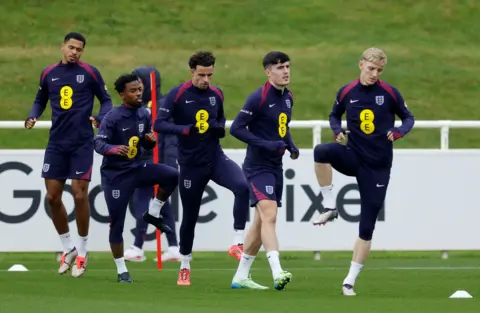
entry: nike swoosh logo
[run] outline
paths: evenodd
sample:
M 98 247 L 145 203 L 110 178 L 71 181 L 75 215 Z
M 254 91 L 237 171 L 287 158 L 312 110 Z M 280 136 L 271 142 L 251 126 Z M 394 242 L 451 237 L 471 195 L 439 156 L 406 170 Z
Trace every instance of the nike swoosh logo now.
M 269 106 L 270 108 L 276 105 L 274 104 L 270 104 Z
M 194 100 L 188 101 L 190 100 L 186 100 L 185 103 L 190 103 L 194 102 Z
M 59 79 L 60 78 L 52 78 L 52 81 L 55 81 Z
M 78 175 L 83 173 L 84 172 L 80 172 L 76 171 L 77 176 Z
M 386 185 L 379 185 L 377 182 L 376 187 L 380 187 L 378 188 L 383 187 Z
M 360 101 L 358 100 L 350 100 L 350 103 L 354 103 Z
M 130 128 L 122 128 L 122 131 L 125 131 L 129 129 Z

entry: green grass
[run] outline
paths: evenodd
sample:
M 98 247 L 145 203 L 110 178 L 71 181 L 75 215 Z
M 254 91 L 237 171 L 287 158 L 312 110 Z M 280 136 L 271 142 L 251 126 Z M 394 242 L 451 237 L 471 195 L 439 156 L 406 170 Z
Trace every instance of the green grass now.
M 85 33 L 88 42 L 83 59 L 99 68 L 108 85 L 115 103 L 119 104 L 119 98 L 112 90 L 113 81 L 121 73 L 130 71 L 135 67 L 146 64 L 157 66 L 163 74 L 163 92 L 189 77 L 187 69 L 187 59 L 196 49 L 212 49 L 218 58 L 214 82 L 224 89 L 227 119 L 233 119 L 247 95 L 263 83 L 265 79 L 261 66 L 261 59 L 268 50 L 281 49 L 292 56 L 292 89 L 296 100 L 294 120 L 326 120 L 338 87 L 354 79 L 358 75 L 357 60 L 364 49 L 371 46 L 379 46 L 387 52 L 390 62 L 382 79 L 398 87 L 418 120 L 435 120 L 439 119 L 470 120 L 480 119 L 478 77 L 480 58 L 480 6 L 477 1 L 428 0 L 424 1 L 372 0 L 368 1 L 324 0 L 212 0 L 207 2 L 188 0 L 177 1 L 153 0 L 137 1 L 117 0 L 113 6 L 97 0 L 47 1 L 27 0 L 18 5 L 18 1 L 4 0 L 1 5 L 0 16 L 4 26 L 0 30 L 0 105 L 2 109 L 2 120 L 23 120 L 29 112 L 36 91 L 41 70 L 60 58 L 59 46 L 65 32 L 75 30 Z M 0 148 L 44 148 L 48 138 L 47 130 L 0 130 Z M 415 129 L 408 137 L 396 146 L 403 148 L 439 148 L 439 130 Z M 451 135 L 451 148 L 471 148 L 480 146 L 480 138 L 475 130 L 454 130 Z M 312 138 L 310 130 L 295 130 L 293 134 L 300 147 L 311 147 Z M 229 148 L 244 147 L 228 135 L 223 145 Z M 48 120 L 51 114 L 48 109 L 41 119 Z M 325 131 L 324 140 L 331 140 L 330 131 Z
M 116 280 L 116 268 L 108 253 L 91 253 L 87 274 L 78 280 L 68 276 L 58 276 L 55 271 L 58 266 L 52 253 L 30 254 L 4 253 L 0 257 L 0 312 L 43 313 L 67 310 L 72 313 L 89 311 L 106 313 L 135 312 L 203 312 L 207 313 L 240 312 L 288 312 L 304 310 L 308 312 L 366 313 L 375 312 L 403 313 L 478 312 L 479 306 L 476 299 L 480 293 L 480 268 L 478 264 L 479 252 L 451 252 L 449 260 L 441 260 L 438 253 L 408 252 L 373 252 L 367 265 L 358 278 L 356 286 L 357 298 L 345 298 L 340 295 L 340 286 L 348 270 L 350 253 L 322 253 L 322 261 L 314 261 L 311 253 L 301 252 L 297 253 L 282 253 L 282 266 L 293 273 L 293 280 L 282 293 L 272 290 L 263 291 L 237 290 L 230 289 L 230 283 L 236 268 L 236 261 L 222 253 L 194 253 L 192 264 L 192 287 L 177 287 L 178 263 L 166 264 L 160 272 L 152 261 L 153 253 L 148 254 L 149 259 L 143 263 L 127 264 L 132 277 L 135 281 L 133 285 L 117 285 Z M 272 284 L 271 273 L 266 259 L 262 252 L 253 265 L 252 276 L 258 282 L 268 286 Z M 448 299 L 455 290 L 467 290 L 475 299 Z M 31 271 L 18 273 L 6 271 L 12 264 L 24 264 Z

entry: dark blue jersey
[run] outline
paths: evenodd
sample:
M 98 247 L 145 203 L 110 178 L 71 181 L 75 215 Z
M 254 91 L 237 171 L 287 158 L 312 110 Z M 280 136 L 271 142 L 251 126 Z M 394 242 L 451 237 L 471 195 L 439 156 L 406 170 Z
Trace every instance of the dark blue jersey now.
M 44 111 L 49 100 L 52 108 L 52 126 L 50 130 L 50 135 L 49 142 L 62 145 L 62 144 L 71 145 L 82 144 L 88 140 L 92 140 L 94 134 L 91 123 L 89 119 L 92 114 L 95 96 L 99 99 L 101 105 L 99 114 L 95 117 L 98 124 L 112 107 L 112 103 L 103 79 L 99 71 L 93 66 L 86 63 L 80 62 L 72 64 L 64 64 L 60 62 L 43 69 L 40 79 L 40 87 L 28 118 L 39 118 Z
M 219 88 L 212 86 L 205 90 L 195 87 L 190 80 L 175 87 L 169 91 L 159 108 L 156 120 L 154 124 L 154 130 L 159 133 L 174 134 L 178 135 L 178 163 L 181 165 L 187 165 L 194 166 L 207 164 L 215 161 L 221 150 L 219 142 L 219 137 L 212 134 L 212 129 L 224 129 L 226 120 L 223 107 L 223 94 Z M 198 128 L 198 132 L 193 132 L 194 127 Z
M 393 144 L 387 137 L 387 132 L 392 131 L 396 139 L 404 136 L 414 127 L 414 117 L 408 109 L 402 96 L 396 88 L 382 81 L 379 81 L 373 85 L 368 86 L 362 85 L 358 79 L 347 85 L 341 87 L 337 94 L 336 100 L 329 118 L 331 128 L 336 136 L 343 131 L 341 127 L 341 121 L 342 115 L 346 112 L 347 127 L 350 132 L 347 146 L 356 152 L 364 162 L 377 167 L 391 167 L 393 156 Z M 395 119 L 397 115 L 402 121 L 401 127 L 394 127 Z
M 141 148 L 151 149 L 155 146 L 155 142 L 150 142 L 144 139 L 145 134 L 152 133 L 152 126 L 149 112 L 143 107 L 137 109 L 129 108 L 123 105 L 121 105 L 114 108 L 105 116 L 98 132 L 94 139 L 94 148 L 97 153 L 104 155 L 101 170 L 104 174 L 114 177 L 144 164 L 141 160 Z M 117 148 L 121 145 L 130 147 L 128 157 L 116 155 Z
M 268 82 L 266 84 L 255 91 L 247 98 L 246 102 L 234 120 L 229 132 L 235 137 L 248 144 L 245 161 L 243 166 L 248 175 L 257 171 L 264 169 L 282 169 L 283 164 L 282 159 L 285 148 L 292 152 L 297 150 L 292 140 L 289 128 L 291 118 L 293 103 L 293 97 L 291 93 L 288 89 L 281 90 L 277 89 Z

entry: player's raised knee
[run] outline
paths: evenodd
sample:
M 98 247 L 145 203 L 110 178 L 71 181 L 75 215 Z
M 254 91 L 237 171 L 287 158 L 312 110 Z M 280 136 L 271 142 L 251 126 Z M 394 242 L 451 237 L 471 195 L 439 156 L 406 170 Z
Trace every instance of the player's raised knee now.
M 329 163 L 329 153 L 331 145 L 329 144 L 319 144 L 315 146 L 314 151 L 314 159 L 315 163 Z

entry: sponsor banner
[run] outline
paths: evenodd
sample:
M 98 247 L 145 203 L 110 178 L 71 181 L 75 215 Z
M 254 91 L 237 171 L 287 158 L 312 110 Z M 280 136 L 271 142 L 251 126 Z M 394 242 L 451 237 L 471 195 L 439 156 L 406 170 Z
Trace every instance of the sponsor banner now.
M 378 219 L 372 245 L 373 250 L 437 250 L 480 249 L 480 229 L 477 224 L 480 217 L 477 185 L 480 174 L 480 150 L 396 150 L 390 183 L 384 207 Z M 311 226 L 317 209 L 322 209 L 322 199 L 314 172 L 313 151 L 305 148 L 297 161 L 291 160 L 287 154 L 284 158 L 284 177 L 283 207 L 278 209 L 277 232 L 281 250 L 351 250 L 357 236 L 360 207 L 358 187 L 355 178 L 334 172 L 334 191 L 340 215 L 339 219 L 322 227 Z M 0 246 L 0 251 L 61 251 L 61 243 L 50 219 L 45 198 L 46 192 L 41 174 L 43 166 L 43 150 L 0 150 Z M 194 251 L 226 251 L 233 241 L 233 193 L 210 181 L 205 191 L 195 234 Z M 89 192 L 92 218 L 90 224 L 89 251 L 109 251 L 108 235 L 109 229 L 109 219 L 102 189 L 100 185 L 100 167 L 102 156 L 96 154 Z M 70 181 L 67 182 L 63 199 L 68 212 L 72 237 L 76 240 L 77 235 Z M 133 206 L 129 206 L 123 235 L 126 248 L 134 242 L 135 221 Z M 176 231 L 178 232 L 182 216 L 182 208 L 177 191 L 172 197 L 172 207 L 177 217 Z M 245 150 L 224 150 L 230 158 L 241 165 L 245 155 Z M 154 228 L 149 226 L 147 239 L 144 248 L 152 251 L 156 249 Z M 254 209 L 250 208 L 250 217 L 253 217 Z M 162 243 L 165 248 L 166 242 L 164 237 Z

